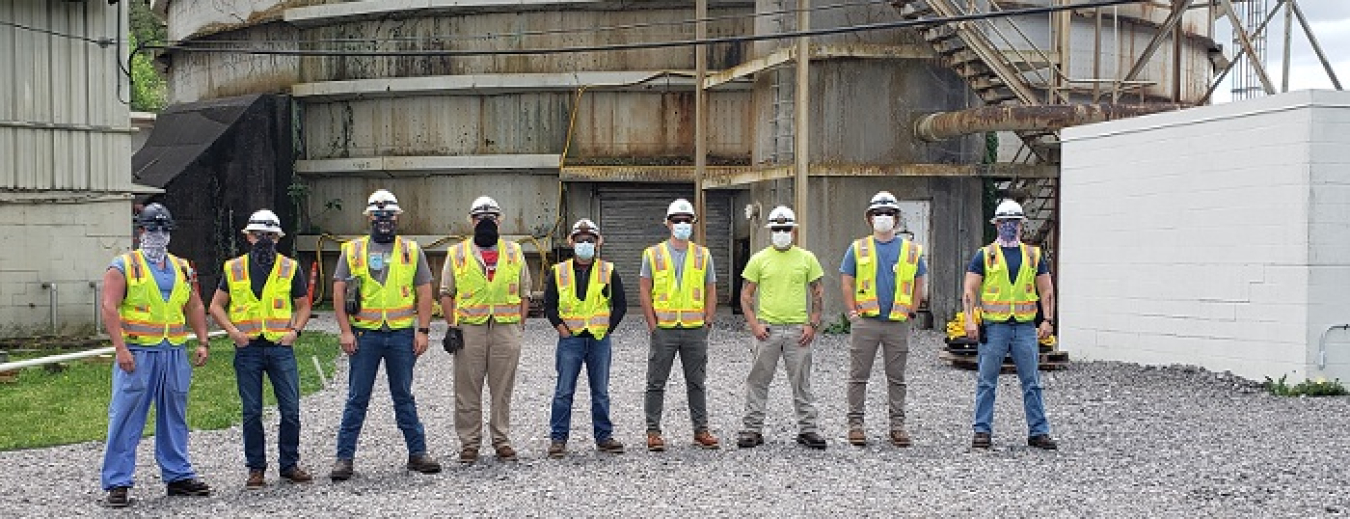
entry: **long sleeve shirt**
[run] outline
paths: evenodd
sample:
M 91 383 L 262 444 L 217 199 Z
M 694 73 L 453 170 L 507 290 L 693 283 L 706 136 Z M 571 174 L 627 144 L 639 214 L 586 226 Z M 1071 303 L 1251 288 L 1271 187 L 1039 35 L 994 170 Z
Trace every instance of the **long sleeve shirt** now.
M 611 273 L 610 283 L 604 289 L 604 295 L 610 298 L 611 311 L 610 318 L 610 331 L 616 330 L 626 313 L 627 307 L 626 298 L 619 274 L 616 270 Z M 556 280 L 556 276 L 551 273 L 546 278 L 544 297 L 544 312 L 546 317 L 555 328 L 563 322 L 559 312 L 559 293 Z M 578 299 L 585 300 L 587 293 L 593 263 L 584 266 L 574 261 L 573 265 L 576 295 Z M 590 336 L 589 332 L 581 332 L 578 336 Z

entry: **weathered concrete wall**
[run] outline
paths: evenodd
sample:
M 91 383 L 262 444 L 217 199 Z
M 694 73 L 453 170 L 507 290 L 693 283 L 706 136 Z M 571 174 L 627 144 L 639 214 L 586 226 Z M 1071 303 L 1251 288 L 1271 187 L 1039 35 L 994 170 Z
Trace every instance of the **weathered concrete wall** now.
M 131 250 L 132 206 L 130 196 L 107 196 L 91 200 L 73 194 L 66 202 L 53 202 L 50 197 L 34 201 L 7 199 L 0 206 L 0 241 L 9 245 L 0 250 L 0 337 L 43 335 L 51 333 L 51 283 L 56 285 L 56 332 L 63 334 L 82 334 L 94 331 L 95 297 L 109 262 L 117 255 Z
M 1350 96 L 1342 92 L 1307 91 L 1070 129 L 1064 135 L 1060 321 L 1063 347 L 1084 357 L 1154 364 L 1190 364 L 1256 379 L 1287 375 L 1295 381 L 1320 376 L 1350 380 L 1350 333 L 1328 328 L 1349 322 L 1350 295 L 1341 288 L 1350 284 L 1350 229 L 1343 224 L 1350 213 L 1344 166 L 1350 159 Z M 1328 332 L 1325 369 L 1318 366 L 1323 332 Z

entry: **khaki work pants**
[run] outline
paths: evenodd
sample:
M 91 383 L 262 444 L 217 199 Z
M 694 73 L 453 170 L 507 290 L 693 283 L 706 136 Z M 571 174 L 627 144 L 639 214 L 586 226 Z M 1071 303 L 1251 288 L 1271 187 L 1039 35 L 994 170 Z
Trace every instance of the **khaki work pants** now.
M 778 325 L 766 325 L 770 334 L 767 340 L 752 339 L 752 366 L 747 378 L 746 401 L 746 413 L 743 420 L 744 431 L 761 432 L 764 426 L 766 400 L 770 383 L 776 374 L 778 359 L 782 358 L 789 385 L 792 389 L 794 408 L 800 433 L 817 432 L 818 413 L 814 405 L 815 398 L 811 391 L 810 378 L 812 359 L 812 345 L 801 346 L 799 342 L 804 332 L 805 325 L 800 324 Z
M 893 321 L 863 317 L 851 324 L 850 350 L 851 364 L 849 375 L 847 395 L 848 403 L 847 421 L 850 428 L 861 427 L 864 423 L 866 388 L 877 353 L 881 349 L 887 385 L 890 425 L 891 430 L 903 429 L 905 418 L 905 401 L 907 389 L 905 374 L 908 352 L 909 321 Z
M 482 441 L 482 392 L 485 377 L 491 398 L 490 433 L 493 447 L 509 443 L 511 402 L 521 350 L 522 323 L 505 324 L 490 320 L 484 325 L 463 325 L 464 347 L 456 353 L 454 361 L 455 426 L 462 448 L 478 448 Z

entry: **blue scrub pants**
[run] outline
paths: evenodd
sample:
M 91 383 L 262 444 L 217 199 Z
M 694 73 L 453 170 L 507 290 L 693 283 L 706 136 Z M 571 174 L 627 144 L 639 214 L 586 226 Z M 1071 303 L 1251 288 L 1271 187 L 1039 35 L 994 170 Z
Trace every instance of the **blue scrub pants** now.
M 137 447 L 152 403 L 156 407 L 155 442 L 155 456 L 161 470 L 161 480 L 168 483 L 197 478 L 188 458 L 188 429 L 185 412 L 193 372 L 184 347 L 132 348 L 136 366 L 133 372 L 127 373 L 114 363 L 112 367 L 112 396 L 108 411 L 109 421 L 101 480 L 103 490 L 133 486 Z

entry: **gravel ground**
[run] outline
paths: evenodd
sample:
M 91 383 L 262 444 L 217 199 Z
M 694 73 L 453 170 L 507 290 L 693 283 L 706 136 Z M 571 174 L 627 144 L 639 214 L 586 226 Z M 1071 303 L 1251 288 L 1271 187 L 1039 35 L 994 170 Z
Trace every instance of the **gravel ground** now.
M 394 422 L 386 388 L 378 382 L 357 457 L 357 478 L 337 485 L 327 481 L 345 390 L 345 361 L 339 359 L 332 387 L 302 400 L 304 464 L 320 477 L 304 486 L 278 482 L 273 466 L 266 490 L 245 492 L 240 429 L 192 433 L 191 456 L 198 471 L 218 492 L 210 498 L 165 498 L 149 438 L 139 450 L 136 504 L 128 513 L 151 516 L 262 516 L 282 513 L 304 516 L 421 516 L 459 514 L 482 516 L 939 516 L 1316 516 L 1350 514 L 1350 398 L 1291 399 L 1268 396 L 1248 381 L 1190 368 L 1152 368 L 1109 362 L 1076 362 L 1068 370 L 1043 373 L 1048 413 L 1061 448 L 1057 453 L 1028 450 L 1015 375 L 1003 376 L 996 415 L 995 448 L 985 453 L 968 450 L 975 375 L 938 362 L 939 334 L 918 332 L 910 342 L 908 422 L 915 446 L 898 450 L 881 441 L 886 429 L 883 378 L 877 368 L 869 388 L 870 445 L 861 449 L 846 444 L 844 382 L 847 369 L 846 336 L 827 336 L 816 343 L 813 382 L 828 450 L 813 452 L 795 444 L 789 393 L 780 374 L 771 389 L 765 446 L 750 450 L 735 449 L 749 357 L 743 321 L 727 314 L 712 336 L 708 382 L 712 429 L 724 442 L 723 450 L 705 451 L 693 447 L 679 368 L 673 370 L 664 423 L 670 448 L 664 453 L 645 452 L 642 410 L 646 340 L 638 322 L 627 321 L 616 334 L 611 389 L 616 436 L 630 447 L 626 455 L 602 455 L 593 449 L 584 379 L 578 392 L 569 457 L 562 460 L 545 459 L 549 402 L 554 381 L 552 354 L 555 335 L 542 318 L 529 320 L 514 401 L 513 430 L 521 461 L 507 464 L 485 455 L 476 466 L 462 467 L 452 461 L 458 447 L 452 424 L 451 358 L 438 349 L 443 323 L 433 329 L 433 346 L 418 367 L 415 389 L 430 448 L 447 467 L 440 475 L 419 475 L 403 470 L 406 452 Z M 102 443 L 0 453 L 0 503 L 8 516 L 49 517 L 111 514 L 98 505 Z M 331 318 L 320 318 L 312 327 L 334 329 Z M 269 415 L 269 443 L 275 438 L 275 416 Z M 302 358 L 301 369 L 313 369 L 311 360 Z

